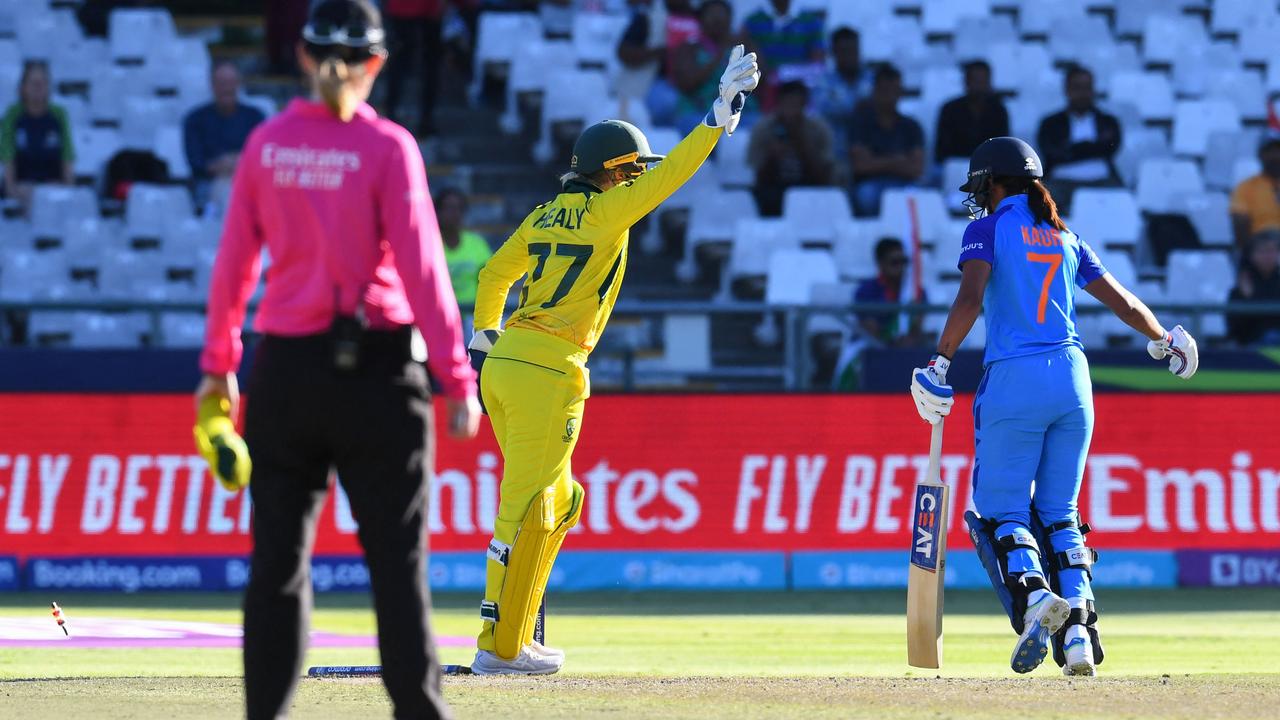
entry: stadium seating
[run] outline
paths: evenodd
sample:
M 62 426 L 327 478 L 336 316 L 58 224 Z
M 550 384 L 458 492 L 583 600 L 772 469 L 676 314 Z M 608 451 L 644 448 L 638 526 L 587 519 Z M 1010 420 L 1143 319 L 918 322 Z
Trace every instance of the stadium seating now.
M 1232 103 L 1224 100 L 1190 100 L 1176 102 L 1173 141 L 1173 149 L 1176 154 L 1203 157 L 1207 148 L 1209 135 L 1214 132 L 1234 132 L 1239 130 L 1241 125 L 1239 113 Z
M 1178 196 L 1204 192 L 1204 184 L 1197 165 L 1189 160 L 1159 159 L 1149 159 L 1140 164 L 1137 185 L 1137 201 L 1140 208 L 1149 212 L 1172 212 L 1178 209 L 1174 201 Z
M 938 107 L 963 91 L 959 61 L 983 57 L 994 65 L 994 84 L 1006 93 L 1013 133 L 1033 139 L 1043 116 L 1062 108 L 1062 67 L 1071 62 L 1093 69 L 1104 107 L 1122 120 L 1124 140 L 1115 161 L 1125 187 L 1079 189 L 1073 199 L 1069 226 L 1107 256 L 1111 271 L 1156 294 L 1160 271 L 1146 264 L 1144 213 L 1179 213 L 1188 216 L 1205 246 L 1219 249 L 1233 245 L 1226 196 L 1240 180 L 1258 171 L 1256 152 L 1268 111 L 1268 93 L 1280 90 L 1280 6 L 1268 0 L 946 0 L 795 0 L 794 8 L 826 11 L 826 32 L 848 25 L 861 31 L 864 61 L 893 61 L 903 72 L 908 94 L 901 107 L 920 121 L 931 149 Z M 164 159 L 176 181 L 189 178 L 180 126 L 184 112 L 210 98 L 208 34 L 181 35 L 167 9 L 115 9 L 106 38 L 85 37 L 67 1 L 11 0 L 0 3 L 0 109 L 13 101 L 23 60 L 44 59 L 51 63 L 55 100 L 69 112 L 76 174 L 86 188 L 40 188 L 28 220 L 0 225 L 0 297 L 11 300 L 201 300 L 218 237 L 217 219 L 197 218 L 183 187 L 136 186 L 121 218 L 102 218 L 90 183 L 99 188 L 106 163 L 119 149 L 150 149 Z M 708 164 L 658 211 L 689 210 L 680 275 L 690 279 L 696 248 L 715 241 L 731 246 L 720 280 L 722 299 L 738 278 L 760 278 L 766 301 L 846 297 L 852 282 L 875 275 L 872 248 L 880 236 L 911 237 L 906 198 L 915 198 L 920 239 L 930 249 L 924 270 L 930 293 L 942 298 L 956 277 L 952 264 L 965 223 L 959 203 L 968 161 L 954 158 L 928 172 L 929 187 L 887 192 L 878 218 L 852 218 L 844 188 L 795 188 L 787 194 L 782 219 L 758 219 L 749 191 L 755 174 L 746 161 L 748 130 L 720 143 Z M 615 43 L 630 19 L 622 0 L 596 0 L 570 12 L 481 12 L 469 98 L 476 103 L 487 79 L 499 81 L 503 130 L 522 132 L 520 97 L 541 94 L 533 157 L 558 169 L 568 126 L 611 117 L 629 118 L 647 132 L 655 151 L 666 154 L 681 137 L 674 129 L 654 126 L 640 92 L 621 99 Z M 36 325 L 51 342 L 94 343 L 106 327 L 171 347 L 199 344 L 203 324 L 198 314 L 165 312 L 155 328 L 138 329 L 122 316 L 74 312 L 46 316 Z M 1167 271 L 1170 288 L 1183 283 L 1193 263 L 1210 267 L 1198 292 L 1205 302 L 1222 302 L 1233 280 L 1218 260 L 1178 256 Z M 1101 342 L 1120 334 L 1113 318 L 1081 321 Z M 657 222 L 641 245 L 654 254 L 662 248 Z M 734 0 L 736 22 L 762 0 Z M 822 266 L 821 277 L 806 285 L 802 268 Z M 842 320 L 829 317 L 816 327 L 836 333 Z M 802 264 L 773 272 L 770 257 Z M 244 98 L 273 112 L 270 98 Z M 830 245 L 830 253 L 800 248 Z M 1209 329 L 1221 334 L 1221 317 Z M 93 327 L 77 333 L 77 321 Z
M 783 203 L 783 216 L 790 225 L 794 237 L 802 243 L 820 243 L 831 245 L 836 239 L 838 226 L 851 216 L 852 212 L 847 194 L 842 188 L 819 188 L 798 187 L 788 189 L 785 193 Z
M 1069 224 L 1070 229 L 1084 240 L 1099 249 L 1110 244 L 1133 246 L 1140 239 L 1142 231 L 1142 218 L 1135 198 L 1127 189 L 1095 188 L 1081 188 L 1075 191 L 1072 201 L 1073 212 Z
M 802 305 L 810 303 L 813 285 L 835 283 L 837 279 L 836 267 L 829 252 L 820 250 L 779 249 L 769 254 L 765 296 L 765 302 L 771 305 Z
M 1183 302 L 1223 303 L 1230 287 L 1234 286 L 1235 276 L 1230 257 L 1223 251 L 1174 250 L 1169 257 L 1166 284 L 1171 297 L 1176 297 Z M 1225 324 L 1222 315 L 1204 315 L 1203 332 L 1210 337 L 1225 335 Z

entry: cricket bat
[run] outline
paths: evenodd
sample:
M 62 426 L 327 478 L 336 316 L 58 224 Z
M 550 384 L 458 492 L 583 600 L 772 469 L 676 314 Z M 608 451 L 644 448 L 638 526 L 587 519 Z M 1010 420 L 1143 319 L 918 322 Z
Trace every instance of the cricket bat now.
M 943 420 L 932 427 L 929 459 L 925 477 L 917 486 L 913 506 L 912 543 L 908 573 L 907 620 L 908 664 L 915 667 L 937 668 L 941 666 L 943 651 L 943 609 L 947 521 L 948 513 L 948 489 L 940 480 L 940 461 L 943 433 Z

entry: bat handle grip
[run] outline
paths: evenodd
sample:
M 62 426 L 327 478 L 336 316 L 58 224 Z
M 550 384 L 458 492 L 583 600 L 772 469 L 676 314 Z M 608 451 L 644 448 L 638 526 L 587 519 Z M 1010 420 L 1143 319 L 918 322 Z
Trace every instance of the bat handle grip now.
M 945 420 L 941 419 L 932 426 L 929 458 L 925 480 L 927 482 L 935 484 L 941 484 L 940 471 L 940 459 L 942 451 L 943 437 L 943 428 Z

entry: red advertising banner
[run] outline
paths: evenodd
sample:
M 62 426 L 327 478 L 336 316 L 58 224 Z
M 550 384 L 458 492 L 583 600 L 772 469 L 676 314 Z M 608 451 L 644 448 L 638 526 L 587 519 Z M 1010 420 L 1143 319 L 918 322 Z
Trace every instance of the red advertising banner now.
M 589 401 L 573 469 L 588 492 L 584 518 L 567 545 L 573 549 L 792 550 L 907 549 L 913 485 L 926 469 L 929 431 L 905 393 L 898 395 L 738 395 L 600 396 Z M 244 496 L 223 492 L 192 450 L 190 396 L 0 394 L 0 556 L 237 554 L 247 551 L 251 509 Z M 1280 395 L 1102 395 L 1097 398 L 1097 428 L 1080 498 L 1083 517 L 1095 527 L 1089 543 L 1100 548 L 1280 548 L 1280 444 L 1260 420 L 1280 417 Z M 440 441 L 430 512 L 433 549 L 483 549 L 491 533 L 503 460 L 486 424 L 476 442 Z M 961 515 L 971 499 L 972 439 L 969 398 L 961 398 L 947 426 L 941 475 L 952 487 L 951 546 L 967 547 Z M 356 554 L 355 528 L 343 495 L 335 494 L 323 510 L 317 553 Z

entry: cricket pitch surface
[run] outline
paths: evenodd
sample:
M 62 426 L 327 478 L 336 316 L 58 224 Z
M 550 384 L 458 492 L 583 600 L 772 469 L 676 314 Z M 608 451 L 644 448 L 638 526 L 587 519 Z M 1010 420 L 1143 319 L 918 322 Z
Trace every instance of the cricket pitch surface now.
M 990 592 L 948 593 L 943 669 L 921 670 L 905 665 L 905 591 L 756 593 L 600 593 L 551 595 L 548 602 L 548 643 L 569 653 L 563 673 L 543 678 L 446 677 L 443 691 L 460 719 L 523 716 L 534 718 L 1000 718 L 1148 718 L 1201 720 L 1270 717 L 1280 705 L 1280 589 L 1099 591 L 1100 626 L 1107 655 L 1097 678 L 1064 678 L 1051 660 L 1030 676 L 1016 676 L 1006 665 L 1014 637 Z M 125 595 L 79 594 L 56 597 L 22 593 L 0 596 L 0 627 L 20 628 L 27 640 L 0 644 L 0 717 L 16 719 L 64 717 L 154 719 L 178 717 L 232 718 L 241 716 L 240 654 L 234 639 L 240 597 L 230 594 Z M 363 595 L 319 595 L 307 665 L 377 665 L 373 616 Z M 390 717 L 390 706 L 377 679 L 302 679 L 292 718 Z M 468 663 L 475 649 L 466 639 L 479 628 L 476 596 L 438 595 L 433 623 L 444 663 Z M 45 621 L 49 638 L 63 635 L 46 612 L 51 600 L 64 607 L 73 641 L 79 632 L 117 637 L 122 643 L 58 641 L 39 637 Z M 198 646 L 129 640 L 135 634 L 193 633 L 198 630 L 223 638 Z

